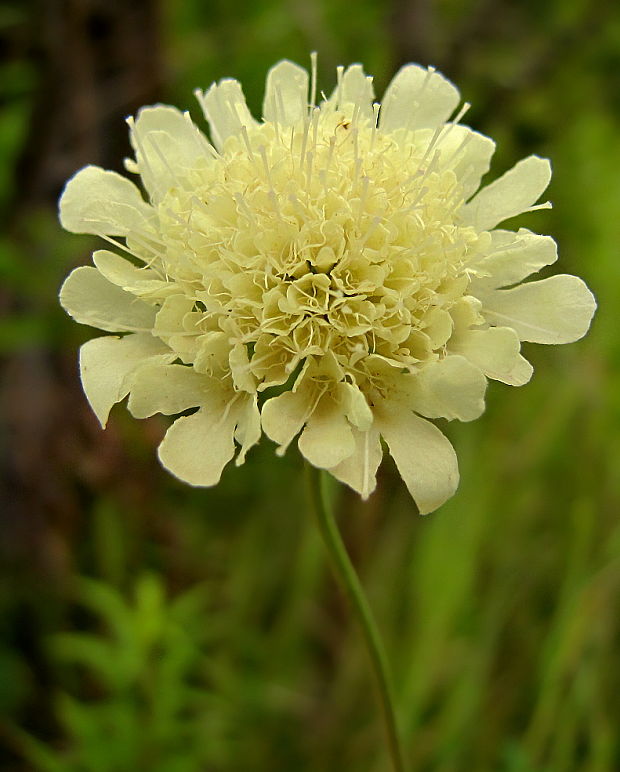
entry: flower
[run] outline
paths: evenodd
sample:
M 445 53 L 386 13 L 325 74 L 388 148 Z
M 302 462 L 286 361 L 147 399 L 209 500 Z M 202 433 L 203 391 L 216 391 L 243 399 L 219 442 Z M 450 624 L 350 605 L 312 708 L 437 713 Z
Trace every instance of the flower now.
M 433 511 L 455 492 L 458 481 L 457 459 L 449 441 L 429 418 L 473 420 L 483 412 L 487 378 L 520 387 L 530 379 L 533 369 L 520 352 L 521 340 L 552 344 L 574 342 L 586 333 L 595 309 L 595 299 L 581 279 L 564 274 L 522 284 L 529 275 L 557 260 L 555 241 L 522 228 L 516 232 L 496 228 L 504 219 L 532 210 L 550 180 L 550 162 L 531 155 L 488 186 L 478 190 L 495 148 L 492 140 L 459 123 L 467 105 L 451 120 L 460 98 L 457 89 L 436 71 L 411 64 L 401 68 L 388 87 L 381 105 L 375 104 L 372 81 L 358 64 L 339 69 L 335 92 L 315 107 L 316 61 L 311 72 L 284 60 L 268 71 L 261 123 L 252 118 L 237 80 L 223 80 L 196 95 L 210 127 L 210 142 L 186 114 L 167 106 L 146 107 L 128 121 L 135 158 L 126 161 L 126 170 L 140 176 L 147 200 L 134 184 L 119 174 L 88 165 L 69 180 L 60 201 L 60 221 L 68 231 L 100 235 L 115 249 L 94 252 L 94 267 L 79 267 L 66 279 L 59 296 L 64 309 L 77 321 L 117 335 L 92 339 L 81 348 L 80 365 L 84 392 L 103 427 L 113 404 L 127 397 L 133 416 L 177 415 L 158 449 L 161 463 L 180 479 L 197 486 L 215 485 L 234 454 L 239 465 L 264 431 L 282 454 L 297 435 L 301 455 L 367 497 L 374 489 L 384 440 L 421 514 Z

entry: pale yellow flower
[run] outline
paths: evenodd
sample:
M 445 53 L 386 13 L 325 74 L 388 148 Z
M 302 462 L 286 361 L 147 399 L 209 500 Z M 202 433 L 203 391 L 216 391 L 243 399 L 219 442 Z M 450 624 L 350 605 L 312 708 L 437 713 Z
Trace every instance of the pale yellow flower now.
M 193 485 L 213 486 L 234 454 L 239 465 L 264 431 L 284 451 L 297 435 L 301 455 L 367 497 L 375 488 L 383 438 L 421 513 L 432 511 L 454 493 L 459 478 L 454 448 L 429 418 L 472 420 L 482 414 L 487 377 L 517 386 L 529 381 L 533 369 L 520 353 L 521 341 L 568 344 L 586 334 L 596 301 L 581 279 L 563 274 L 522 284 L 523 280 L 556 260 L 556 246 L 551 237 L 496 228 L 508 217 L 534 209 L 550 178 L 550 162 L 532 155 L 479 192 L 480 179 L 488 169 L 495 143 L 460 123 L 458 90 L 437 72 L 414 65 L 403 67 L 388 86 L 381 106 L 375 104 L 372 81 L 358 64 L 338 71 L 337 89 L 315 107 L 316 79 L 299 66 L 285 60 L 269 70 L 261 123 L 250 115 L 239 82 L 225 79 L 197 96 L 210 127 L 211 143 L 186 114 L 168 106 L 145 107 L 129 125 L 135 159 L 126 161 L 127 170 L 139 175 L 147 197 L 124 176 L 89 165 L 69 180 L 60 202 L 60 220 L 68 231 L 101 235 L 114 249 L 94 252 L 94 267 L 76 268 L 61 289 L 61 304 L 75 320 L 121 336 L 99 337 L 83 345 L 80 361 L 83 390 L 103 426 L 113 404 L 129 396 L 128 408 L 135 417 L 195 411 L 174 421 L 159 448 L 160 460 L 174 475 Z

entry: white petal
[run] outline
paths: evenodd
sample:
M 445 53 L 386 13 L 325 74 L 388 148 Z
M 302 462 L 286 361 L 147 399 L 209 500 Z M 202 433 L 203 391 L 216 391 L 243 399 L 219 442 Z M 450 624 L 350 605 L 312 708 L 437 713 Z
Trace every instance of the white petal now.
M 175 350 L 184 363 L 195 363 L 201 347 L 201 340 L 200 335 L 202 331 L 196 323 L 200 318 L 200 313 L 194 310 L 194 302 L 191 297 L 183 294 L 177 294 L 168 296 L 160 307 L 155 320 L 153 332 Z
M 287 60 L 283 60 L 270 69 L 267 76 L 265 93 L 263 105 L 263 116 L 265 121 L 278 122 L 283 125 L 289 125 L 297 122 L 306 116 L 308 112 L 308 98 L 309 76 L 305 69 Z
M 224 79 L 218 83 L 214 83 L 205 94 L 196 93 L 198 99 L 209 124 L 212 140 L 217 148 L 221 149 L 224 143 L 229 136 L 240 132 L 242 127 L 252 127 L 257 123 L 249 111 L 240 83 L 233 79 Z
M 184 294 L 177 294 L 169 296 L 165 299 L 157 313 L 154 327 L 156 334 L 165 339 L 168 337 L 185 331 L 184 324 L 184 320 L 187 314 L 191 313 L 194 308 L 195 304 L 191 298 Z
M 151 331 L 155 322 L 156 309 L 129 293 L 124 291 L 104 278 L 95 267 L 83 266 L 74 270 L 66 279 L 60 290 L 60 303 L 67 313 L 78 322 L 111 332 L 122 331 Z
M 483 325 L 485 321 L 481 313 L 482 303 L 477 298 L 470 295 L 465 295 L 455 302 L 450 309 L 450 314 L 453 320 L 453 330 L 450 341 L 462 331 L 470 329 L 471 327 Z
M 520 161 L 511 169 L 492 183 L 484 188 L 467 204 L 460 210 L 464 223 L 473 225 L 477 230 L 489 230 L 508 218 L 529 210 L 536 202 L 547 187 L 551 177 L 551 166 L 548 160 L 534 155 Z
M 448 126 L 437 141 L 436 149 L 440 151 L 440 167 L 451 168 L 455 173 L 459 181 L 465 199 L 469 198 L 479 187 L 481 178 L 489 170 L 491 159 L 495 150 L 495 143 L 489 138 L 461 124 Z M 432 137 L 432 132 L 428 132 L 430 141 Z
M 423 331 L 429 337 L 434 350 L 444 345 L 449 339 L 453 329 L 453 320 L 449 312 L 442 308 L 436 307 L 427 313 L 424 319 L 424 326 Z
M 345 106 L 359 106 L 359 114 L 362 118 L 371 119 L 373 114 L 374 89 L 372 83 L 372 79 L 365 74 L 363 68 L 360 64 L 355 64 L 348 67 L 343 75 L 340 86 L 335 88 L 327 102 L 333 107 L 337 106 L 341 109 Z M 352 116 L 352 111 L 348 112 Z
M 355 443 L 352 432 L 347 420 L 339 407 L 335 403 L 325 400 L 320 403 L 313 413 L 299 439 L 298 446 L 301 453 L 311 464 L 319 468 L 332 469 L 355 452 Z
M 230 349 L 229 358 L 229 363 L 234 383 L 236 389 L 252 393 L 256 392 L 256 380 L 251 371 L 247 348 L 243 343 L 237 343 Z
M 329 470 L 332 475 L 342 482 L 348 485 L 362 496 L 365 501 L 376 487 L 376 473 L 383 456 L 379 432 L 374 426 L 363 432 L 353 428 L 352 432 L 355 443 L 354 453 L 336 466 Z
M 244 463 L 246 455 L 249 449 L 259 442 L 261 435 L 261 417 L 258 407 L 256 394 L 249 394 L 243 398 L 245 403 L 242 408 L 237 411 L 238 421 L 235 433 L 235 438 L 241 446 L 239 453 L 236 460 L 236 465 L 238 466 Z
M 301 388 L 295 392 L 286 392 L 265 402 L 261 410 L 262 427 L 267 436 L 279 445 L 278 453 L 282 455 L 290 443 L 303 427 L 312 406 L 310 399 L 306 392 Z
M 159 459 L 164 467 L 181 480 L 193 486 L 212 486 L 218 483 L 225 465 L 233 458 L 235 450 L 233 438 L 236 420 L 231 412 L 223 416 L 205 408 L 191 415 L 177 419 L 168 430 L 158 450 Z
M 203 404 L 208 398 L 210 377 L 196 373 L 191 367 L 175 364 L 145 366 L 138 371 L 132 381 L 128 409 L 135 418 L 144 418 L 158 413 L 173 415 Z
M 103 428 L 105 427 L 110 410 L 114 404 L 124 399 L 131 387 L 131 377 L 137 369 L 150 363 L 170 361 L 173 357 L 165 345 L 151 335 L 143 334 L 132 334 L 121 338 L 109 336 L 92 339 L 83 345 L 80 350 L 80 371 L 83 388 L 89 402 Z
M 344 413 L 351 423 L 362 431 L 366 431 L 372 425 L 372 413 L 370 408 L 364 395 L 356 385 L 347 382 L 343 382 L 338 385 L 339 396 L 344 409 Z
M 520 339 L 513 329 L 506 327 L 492 327 L 487 329 L 466 330 L 454 336 L 449 343 L 449 348 L 453 353 L 462 355 L 476 366 L 488 377 L 515 386 L 521 386 L 528 382 L 534 369 L 520 354 Z
M 89 234 L 102 234 L 114 236 L 126 236 L 134 232 L 151 232 L 154 210 L 143 200 L 139 190 L 131 181 L 113 171 L 106 171 L 96 166 L 86 166 L 75 174 L 67 183 L 59 201 L 59 216 L 62 227 L 71 232 Z
M 159 105 L 141 109 L 135 121 L 129 121 L 131 145 L 135 149 L 137 164 L 144 184 L 151 197 L 160 200 L 173 187 L 185 187 L 185 176 L 206 158 L 212 157 L 214 152 L 206 138 L 186 114 L 173 107 Z
M 409 376 L 403 376 L 403 380 L 407 383 L 407 403 L 410 408 L 429 418 L 437 418 L 441 417 L 453 420 L 469 421 L 478 418 L 484 410 L 484 398 L 487 380 L 479 368 L 460 356 L 448 356 L 443 359 L 430 363 L 418 372 Z
M 500 380 L 512 386 L 522 386 L 529 382 L 533 373 L 533 367 L 530 362 L 521 355 L 519 355 L 514 364 L 512 370 L 501 378 L 496 377 L 496 380 Z M 490 375 L 487 377 L 495 377 Z
M 483 299 L 483 314 L 491 324 L 511 327 L 515 330 L 521 340 L 549 344 L 569 343 L 577 340 L 584 336 L 588 329 L 596 307 L 596 300 L 584 282 L 578 277 L 562 274 L 539 281 L 522 284 L 512 289 L 492 291 Z
M 491 234 L 492 244 L 489 254 L 474 266 L 482 275 L 472 278 L 469 291 L 475 296 L 490 289 L 510 286 L 518 283 L 545 266 L 553 264 L 557 259 L 557 245 L 551 237 L 535 234 L 523 228 L 516 232 L 495 229 Z
M 458 104 L 460 97 L 457 88 L 440 74 L 432 70 L 413 64 L 409 64 L 400 69 L 389 85 L 385 93 L 380 114 L 380 127 L 382 131 L 392 131 L 402 128 L 434 128 L 445 122 Z
M 169 289 L 174 289 L 173 283 L 164 281 L 157 272 L 149 268 L 136 266 L 123 257 L 107 250 L 98 250 L 93 253 L 93 261 L 98 271 L 110 282 L 133 294 L 140 296 L 147 296 L 151 293 L 156 294 L 160 297 Z
M 388 409 L 377 410 L 377 426 L 385 439 L 401 476 L 418 507 L 420 514 L 426 514 L 436 509 L 455 493 L 459 479 L 457 458 L 452 445 L 436 426 L 408 411 L 396 411 Z

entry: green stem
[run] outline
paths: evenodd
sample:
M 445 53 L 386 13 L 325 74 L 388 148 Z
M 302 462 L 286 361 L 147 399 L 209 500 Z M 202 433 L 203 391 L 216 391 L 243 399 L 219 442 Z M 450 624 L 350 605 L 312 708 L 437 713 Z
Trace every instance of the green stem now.
M 330 507 L 326 500 L 322 484 L 321 472 L 308 464 L 306 465 L 310 494 L 320 530 L 331 560 L 334 571 L 345 590 L 362 632 L 378 690 L 388 744 L 394 772 L 405 772 L 404 756 L 399 738 L 386 654 L 374 619 L 359 579 L 346 550 Z

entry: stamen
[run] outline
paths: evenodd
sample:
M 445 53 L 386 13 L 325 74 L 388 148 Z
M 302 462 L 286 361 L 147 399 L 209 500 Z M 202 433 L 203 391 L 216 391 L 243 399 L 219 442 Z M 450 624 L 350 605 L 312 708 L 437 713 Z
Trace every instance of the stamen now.
M 317 79 L 317 52 L 313 52 L 310 54 L 311 64 L 311 81 L 310 102 L 309 111 L 311 114 L 315 106 L 316 99 Z
M 145 257 L 131 249 L 126 245 L 111 236 L 101 233 L 97 233 L 96 235 L 111 244 L 115 247 L 123 251 L 143 263 L 145 268 L 151 268 L 152 264 L 145 260 Z M 149 251 L 153 252 L 153 262 L 157 259 L 161 259 L 162 255 L 161 253 L 157 252 L 151 247 Z
M 148 133 L 147 137 L 156 153 L 171 176 L 180 188 L 185 188 L 185 181 L 177 176 L 176 171 L 172 169 L 166 157 L 165 157 L 152 133 Z
M 251 144 L 246 126 L 241 126 L 241 134 L 245 145 L 248 152 L 249 159 L 255 164 L 255 158 Z
M 337 108 L 341 110 L 342 100 L 343 78 L 344 70 L 343 66 L 339 65 L 337 68 L 337 95 L 336 100 Z
M 307 162 L 306 185 L 306 189 L 309 195 L 311 192 L 311 180 L 312 176 L 314 155 L 312 152 L 307 152 Z
M 238 192 L 234 194 L 235 201 L 236 199 L 238 205 L 249 220 L 254 226 L 258 226 L 258 223 L 252 211 L 243 195 Z
M 191 126 L 191 135 L 195 142 L 196 146 L 201 152 L 206 148 L 213 158 L 220 158 L 220 156 L 215 149 L 198 130 L 193 121 L 188 110 L 183 113 L 184 120 Z
M 448 136 L 455 126 L 459 125 L 460 122 L 464 116 L 469 110 L 471 106 L 469 102 L 465 102 L 462 106 L 459 112 L 456 116 L 452 122 L 447 123 L 442 127 L 445 131 L 442 137 L 442 142 Z
M 152 182 L 156 184 L 159 191 L 158 179 L 149 163 L 147 154 L 146 154 L 139 134 L 136 130 L 134 116 L 129 116 L 125 119 L 129 127 L 130 127 L 131 135 L 137 146 L 138 150 L 139 158 L 137 159 L 140 166 L 144 166 L 145 170 L 152 180 Z
M 372 107 L 373 109 L 373 121 L 371 133 L 370 146 L 370 152 L 372 152 L 374 148 L 375 141 L 378 128 L 379 115 L 381 106 L 379 103 L 373 103 Z
M 364 176 L 362 179 L 362 191 L 361 191 L 357 217 L 356 222 L 358 225 L 360 224 L 362 215 L 364 211 L 369 188 L 370 180 L 368 176 Z
M 302 137 L 302 141 L 300 153 L 299 166 L 300 173 L 305 159 L 306 149 L 309 131 L 310 124 L 310 120 L 306 117 L 304 120 L 304 129 Z

